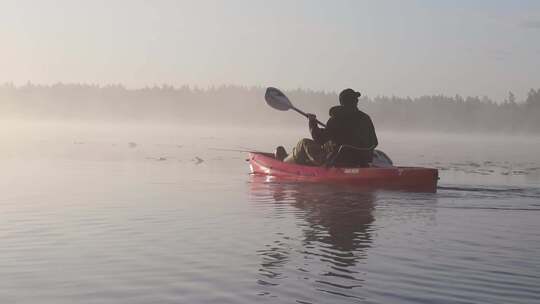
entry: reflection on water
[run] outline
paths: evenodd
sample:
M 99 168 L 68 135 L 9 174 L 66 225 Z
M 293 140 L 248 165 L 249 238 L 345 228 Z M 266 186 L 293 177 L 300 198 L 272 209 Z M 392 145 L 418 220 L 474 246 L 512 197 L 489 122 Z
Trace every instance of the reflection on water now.
M 538 209 L 528 197 L 516 196 L 516 191 L 521 195 L 524 190 L 506 191 L 500 196 L 498 190 L 480 188 L 468 191 L 446 187 L 436 194 L 393 192 L 363 192 L 351 188 L 311 183 L 297 183 L 267 180 L 263 177 L 252 176 L 250 182 L 250 201 L 265 210 L 265 214 L 274 212 L 270 229 L 281 231 L 265 239 L 263 247 L 256 252 L 260 260 L 257 266 L 257 294 L 266 299 L 274 299 L 276 303 L 286 302 L 309 303 L 352 303 L 357 302 L 380 303 L 532 303 L 538 281 L 538 256 L 533 254 L 538 248 L 538 232 L 529 228 L 536 227 L 534 211 Z M 522 250 L 525 241 L 531 249 Z M 277 222 L 288 227 L 278 229 Z M 517 251 L 514 246 L 522 246 Z
M 261 181 L 249 177 L 243 154 L 226 154 L 206 148 L 242 145 L 268 150 L 275 144 L 268 140 L 277 130 L 223 131 L 217 136 L 213 127 L 199 134 L 188 128 L 150 129 L 140 127 L 133 129 L 102 127 L 86 135 L 84 128 L 58 132 L 44 128 L 29 130 L 35 140 L 17 133 L 18 145 L 0 140 L 0 187 L 3 191 L 0 200 L 0 267 L 3 277 L 0 281 L 0 303 L 130 303 L 359 303 L 537 303 L 540 278 L 540 203 L 538 142 L 527 141 L 526 149 L 518 149 L 504 140 L 491 142 L 470 140 L 448 142 L 446 135 L 429 138 L 382 134 L 384 149 L 400 164 L 441 166 L 441 186 L 436 194 L 392 192 L 362 192 L 349 188 L 319 185 Z M 282 131 L 283 137 L 284 145 L 294 144 L 299 134 Z
M 349 291 L 362 287 L 363 278 L 359 270 L 355 268 L 361 260 L 367 259 L 367 252 L 373 241 L 372 227 L 375 193 L 369 192 L 347 191 L 347 189 L 333 189 L 328 186 L 311 183 L 278 183 L 266 182 L 264 177 L 253 176 L 251 182 L 252 192 L 254 200 L 261 200 L 273 203 L 278 207 L 284 203 L 296 209 L 295 215 L 301 235 L 298 243 L 300 247 L 290 246 L 287 241 L 287 237 L 274 240 L 258 253 L 262 259 L 259 271 L 261 278 L 258 283 L 264 290 L 261 295 L 273 295 L 270 287 L 279 286 L 284 280 L 305 281 L 318 291 L 347 298 L 358 298 Z M 288 263 L 295 264 L 286 267 Z M 295 268 L 292 273 L 288 270 Z

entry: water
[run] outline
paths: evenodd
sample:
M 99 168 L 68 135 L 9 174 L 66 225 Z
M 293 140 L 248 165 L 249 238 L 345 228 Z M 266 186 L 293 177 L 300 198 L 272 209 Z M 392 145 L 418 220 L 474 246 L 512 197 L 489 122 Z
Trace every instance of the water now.
M 215 151 L 207 148 L 242 148 L 272 149 L 279 137 L 288 146 L 305 134 L 304 130 L 292 132 L 267 132 L 259 139 L 252 130 L 181 127 L 52 125 L 20 127 L 1 130 L 0 217 L 0 303 L 307 303 L 537 303 L 540 285 L 540 141 L 536 138 L 514 138 L 379 133 L 381 147 L 399 164 L 440 167 L 440 187 L 436 194 L 382 191 L 364 192 L 352 188 L 315 184 L 279 183 L 249 176 L 244 154 Z

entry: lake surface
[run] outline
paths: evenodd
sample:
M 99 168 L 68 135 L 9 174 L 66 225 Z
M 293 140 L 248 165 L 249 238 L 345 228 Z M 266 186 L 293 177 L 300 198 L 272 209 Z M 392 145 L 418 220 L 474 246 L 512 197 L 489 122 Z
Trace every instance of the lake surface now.
M 354 188 L 305 183 L 280 183 L 250 176 L 244 154 L 212 150 L 218 148 L 271 150 L 280 143 L 290 148 L 298 138 L 307 136 L 306 130 L 255 130 L 248 128 L 205 128 L 189 126 L 101 126 L 66 124 L 8 125 L 0 130 L 0 218 L 0 303 L 194 303 L 291 303 L 538 303 L 540 290 L 540 138 L 379 132 L 380 147 L 398 164 L 436 167 L 440 169 L 440 186 L 436 194 L 383 191 L 359 191 Z

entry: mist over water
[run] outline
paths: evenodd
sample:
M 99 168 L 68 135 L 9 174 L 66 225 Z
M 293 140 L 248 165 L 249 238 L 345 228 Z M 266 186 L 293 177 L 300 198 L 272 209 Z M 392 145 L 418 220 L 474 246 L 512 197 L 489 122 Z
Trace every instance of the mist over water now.
M 113 123 L 122 122 L 214 125 L 251 126 L 259 127 L 280 125 L 303 126 L 302 120 L 294 113 L 283 113 L 279 115 L 272 109 L 263 105 L 264 87 L 223 86 L 200 89 L 196 87 L 163 85 L 136 89 L 128 89 L 121 85 L 56 84 L 49 86 L 29 83 L 23 86 L 8 84 L 0 85 L 0 118 L 7 119 L 98 122 Z M 359 108 L 370 115 L 378 130 L 427 132 L 480 133 L 495 133 L 540 135 L 540 124 L 537 118 L 540 114 L 540 89 L 531 89 L 525 99 L 517 100 L 512 92 L 503 100 L 492 100 L 486 97 L 470 96 L 466 97 L 437 95 L 412 97 L 386 96 L 371 96 L 360 88 L 354 88 L 363 94 L 359 101 Z M 329 108 L 338 104 L 337 92 L 330 92 L 296 89 L 285 92 L 297 107 L 317 115 L 323 120 L 327 120 Z
M 318 303 L 482 303 L 499 304 L 540 303 L 540 60 L 540 1 L 342 1 L 186 0 L 46 1 L 0 0 L 0 304 L 273 303 L 313 304 Z M 326 123 L 342 89 L 350 88 L 361 93 L 357 107 L 371 117 L 377 134 L 379 146 L 397 165 L 437 168 L 440 176 L 436 193 L 359 189 L 355 186 L 281 180 L 249 175 L 246 150 L 272 152 L 280 144 L 290 152 L 300 139 L 310 137 L 306 119 L 294 111 L 280 112 L 265 104 L 265 88 L 278 87 L 296 107 Z
M 15 122 L 3 121 L 0 130 L 0 186 L 3 190 L 0 206 L 2 213 L 0 263 L 5 279 L 0 282 L 0 299 L 4 302 L 31 303 L 168 303 L 187 302 L 251 303 L 255 301 L 313 303 L 422 303 L 447 302 L 531 303 L 536 297 L 540 274 L 538 213 L 540 209 L 540 139 L 531 136 L 463 135 L 436 133 L 378 132 L 380 146 L 397 164 L 440 168 L 440 186 L 436 195 L 382 191 L 362 192 L 353 188 L 314 184 L 277 183 L 250 176 L 244 153 L 219 151 L 213 148 L 272 150 L 278 143 L 290 149 L 297 139 L 309 136 L 307 129 L 282 126 L 252 128 L 215 125 L 134 123 Z

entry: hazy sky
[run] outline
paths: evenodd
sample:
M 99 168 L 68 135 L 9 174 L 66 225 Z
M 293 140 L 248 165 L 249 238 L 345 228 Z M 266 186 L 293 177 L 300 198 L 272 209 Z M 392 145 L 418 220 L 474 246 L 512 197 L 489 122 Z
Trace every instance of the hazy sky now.
M 502 100 L 510 89 L 521 99 L 530 88 L 540 88 L 540 1 L 495 0 L 475 1 L 293 1 L 232 0 L 214 1 L 99 1 L 95 0 L 21 1 L 0 0 L 0 82 L 12 81 L 16 84 L 65 82 L 106 83 L 122 83 L 130 87 L 167 83 L 175 85 L 186 84 L 202 86 L 226 84 L 255 85 L 332 90 L 353 87 L 371 96 L 382 94 L 409 95 L 438 94 L 485 95 Z

